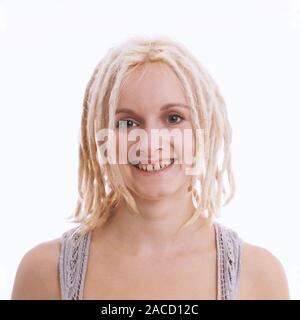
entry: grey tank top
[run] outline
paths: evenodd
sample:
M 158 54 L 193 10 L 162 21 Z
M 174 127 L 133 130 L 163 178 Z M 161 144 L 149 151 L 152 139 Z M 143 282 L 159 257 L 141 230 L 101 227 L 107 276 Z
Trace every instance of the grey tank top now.
M 58 265 L 61 295 L 62 300 L 82 300 L 89 252 L 89 248 L 91 237 L 91 231 L 81 236 L 77 233 L 78 226 L 63 233 L 60 240 L 61 245 L 59 261 Z M 239 286 L 241 266 L 242 240 L 236 232 L 229 228 L 218 222 L 214 222 L 215 237 L 216 241 L 217 265 L 217 300 L 236 300 Z

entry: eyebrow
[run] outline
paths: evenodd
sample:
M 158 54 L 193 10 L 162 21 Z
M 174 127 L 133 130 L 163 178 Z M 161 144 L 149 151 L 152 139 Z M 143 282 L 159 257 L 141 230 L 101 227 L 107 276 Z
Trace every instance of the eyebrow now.
M 161 110 L 166 110 L 172 107 L 177 106 L 178 106 L 189 109 L 189 106 L 183 103 L 166 103 L 168 104 L 164 104 L 161 108 Z M 136 114 L 133 110 L 126 108 L 121 108 L 117 110 L 116 113 L 117 114 L 121 113 L 125 113 Z

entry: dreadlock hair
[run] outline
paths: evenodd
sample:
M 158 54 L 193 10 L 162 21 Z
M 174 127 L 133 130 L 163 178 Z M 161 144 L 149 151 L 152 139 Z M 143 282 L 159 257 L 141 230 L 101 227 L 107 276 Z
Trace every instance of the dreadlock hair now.
M 220 209 L 222 195 L 228 195 L 225 205 L 230 202 L 235 192 L 235 183 L 232 171 L 230 146 L 232 138 L 232 130 L 229 122 L 225 103 L 217 85 L 207 71 L 189 51 L 186 47 L 167 37 L 149 38 L 136 36 L 110 49 L 96 67 L 87 85 L 84 96 L 80 135 L 78 179 L 78 198 L 75 211 L 71 216 L 71 222 L 80 223 L 79 233 L 83 234 L 106 222 L 110 217 L 111 209 L 116 207 L 122 198 L 135 213 L 139 212 L 132 194 L 125 185 L 120 173 L 118 166 L 100 163 L 97 153 L 99 146 L 96 140 L 96 132 L 104 128 L 114 128 L 115 120 L 115 113 L 123 81 L 135 69 L 145 64 L 157 62 L 167 64 L 177 76 L 183 87 L 191 109 L 193 128 L 201 129 L 202 143 L 196 143 L 196 164 L 202 156 L 203 158 L 202 172 L 192 177 L 192 183 L 189 189 L 196 202 L 195 210 L 192 217 L 181 227 L 185 227 L 195 222 L 199 214 L 205 214 L 208 218 L 208 223 L 212 224 Z M 225 173 L 229 181 L 228 189 L 225 188 L 224 181 Z M 219 169 L 220 154 L 223 150 L 222 164 Z

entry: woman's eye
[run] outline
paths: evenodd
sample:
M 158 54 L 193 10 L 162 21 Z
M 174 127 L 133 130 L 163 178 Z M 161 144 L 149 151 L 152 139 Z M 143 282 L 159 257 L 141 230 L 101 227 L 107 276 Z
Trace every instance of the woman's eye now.
M 134 121 L 130 119 L 125 119 L 127 120 L 121 120 L 117 121 L 116 127 L 119 128 L 129 128 L 134 127 L 132 126 L 136 123 Z
M 172 124 L 176 124 L 180 123 L 183 119 L 183 117 L 177 114 L 170 114 L 168 117 L 168 122 Z

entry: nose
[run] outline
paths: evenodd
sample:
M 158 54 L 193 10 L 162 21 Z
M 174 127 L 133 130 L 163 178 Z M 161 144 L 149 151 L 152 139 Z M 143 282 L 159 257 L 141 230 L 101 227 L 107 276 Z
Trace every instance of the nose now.
M 138 151 L 140 154 L 139 156 L 141 161 L 144 162 L 150 163 L 158 160 L 160 155 L 159 154 L 160 150 L 162 150 L 161 145 L 160 147 L 159 129 L 153 126 L 148 126 L 144 128 L 144 133 L 140 138 L 140 140 L 138 146 Z
M 149 121 L 143 128 L 143 134 L 140 138 L 139 144 L 138 144 L 137 148 L 139 155 L 140 160 L 144 163 L 154 163 L 159 160 L 166 159 L 171 159 L 171 145 L 170 141 L 169 130 L 164 127 L 160 127 L 160 125 L 154 121 L 152 122 Z

